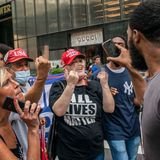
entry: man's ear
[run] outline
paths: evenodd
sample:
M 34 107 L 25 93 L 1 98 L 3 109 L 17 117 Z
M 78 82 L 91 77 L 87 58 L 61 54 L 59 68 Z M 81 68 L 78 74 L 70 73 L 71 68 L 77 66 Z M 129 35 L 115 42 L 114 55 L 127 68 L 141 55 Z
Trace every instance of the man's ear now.
M 135 29 L 133 31 L 133 41 L 135 44 L 139 43 L 142 37 L 141 38 L 141 33 Z

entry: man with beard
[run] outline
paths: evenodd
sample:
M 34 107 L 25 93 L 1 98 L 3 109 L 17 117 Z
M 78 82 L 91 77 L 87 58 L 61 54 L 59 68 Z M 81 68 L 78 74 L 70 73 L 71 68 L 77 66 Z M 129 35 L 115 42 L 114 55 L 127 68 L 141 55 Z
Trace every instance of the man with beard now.
M 130 54 L 132 58 L 133 66 L 134 66 L 141 70 L 148 68 L 151 77 L 144 95 L 144 106 L 142 118 L 142 129 L 144 148 L 145 160 L 160 160 L 160 137 L 159 139 L 160 131 L 160 89 L 159 85 L 160 79 L 160 27 L 159 29 L 160 23 L 160 1 L 146 1 L 136 8 L 133 12 L 129 21 L 128 32 L 128 38 L 129 42 Z M 122 56 L 114 59 L 109 57 L 108 59 L 120 64 L 125 62 Z M 118 46 L 121 50 L 121 54 L 125 52 L 122 47 Z M 141 57 L 137 64 L 136 56 Z M 145 87 L 142 83 L 140 87 Z M 132 75 L 132 78 L 135 79 L 136 77 Z
M 105 70 L 109 76 L 108 77 L 108 82 L 111 89 L 112 94 L 114 95 L 115 105 L 115 111 L 112 113 L 104 113 L 103 123 L 104 131 L 104 136 L 108 143 L 111 151 L 112 157 L 113 160 L 135 160 L 137 156 L 138 147 L 140 143 L 140 132 L 139 117 L 136 111 L 136 105 L 140 105 L 140 101 L 143 96 L 141 92 L 135 92 L 137 91 L 137 87 L 135 83 L 131 78 L 129 74 L 130 70 L 125 67 L 120 65 L 116 62 L 109 61 L 104 67 Z M 112 38 L 111 40 L 114 44 L 119 46 L 123 48 L 127 53 L 127 45 L 125 39 L 122 37 L 117 36 L 117 37 Z M 134 70 L 134 74 L 138 76 L 140 76 L 138 72 Z M 127 54 L 125 56 L 129 62 L 130 60 Z M 119 54 L 116 48 L 115 52 L 117 51 L 117 55 Z M 116 55 L 116 53 L 111 53 L 110 54 Z M 110 47 L 110 53 L 114 50 L 111 51 Z M 132 70 L 131 68 L 131 72 L 133 72 Z

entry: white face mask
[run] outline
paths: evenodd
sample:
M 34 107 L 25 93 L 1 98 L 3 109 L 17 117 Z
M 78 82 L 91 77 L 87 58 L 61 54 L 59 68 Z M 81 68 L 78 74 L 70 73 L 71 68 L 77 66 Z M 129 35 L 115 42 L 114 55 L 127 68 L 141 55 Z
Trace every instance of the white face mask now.
M 23 85 L 26 84 L 30 76 L 30 70 L 26 70 L 28 71 L 16 71 L 15 74 L 15 80 L 19 83 Z

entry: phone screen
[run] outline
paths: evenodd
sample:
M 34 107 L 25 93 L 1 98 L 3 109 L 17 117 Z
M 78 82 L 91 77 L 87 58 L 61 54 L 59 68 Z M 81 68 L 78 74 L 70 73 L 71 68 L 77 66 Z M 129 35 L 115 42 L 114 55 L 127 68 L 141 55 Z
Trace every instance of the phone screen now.
M 115 45 L 111 39 L 108 40 L 102 43 L 102 47 L 107 55 L 107 56 L 114 57 L 118 57 L 120 55 L 120 51 Z
M 11 97 L 6 97 L 5 101 L 4 102 L 2 107 L 5 109 L 6 109 L 13 112 L 17 113 L 17 112 L 14 105 L 14 99 Z M 18 101 L 19 105 L 22 110 L 24 110 L 25 103 L 21 101 Z

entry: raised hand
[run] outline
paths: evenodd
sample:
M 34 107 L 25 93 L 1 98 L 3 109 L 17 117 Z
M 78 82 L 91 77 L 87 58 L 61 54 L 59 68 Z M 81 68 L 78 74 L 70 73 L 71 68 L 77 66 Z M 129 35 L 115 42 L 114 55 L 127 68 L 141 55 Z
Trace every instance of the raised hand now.
M 107 84 L 108 86 L 108 74 L 104 71 L 102 71 L 98 73 L 97 78 L 101 80 L 100 81 L 101 85 L 106 85 Z
M 121 52 L 119 56 L 117 57 L 107 57 L 107 60 L 110 61 L 114 62 L 124 67 L 127 67 L 131 65 L 131 58 L 128 50 L 120 45 L 116 44 L 115 43 L 116 46 L 120 51 Z
M 65 77 L 67 81 L 67 84 L 70 85 L 74 85 L 74 86 L 78 83 L 79 77 L 78 73 L 74 70 L 71 70 L 69 73 L 68 70 L 65 69 Z
M 37 71 L 37 79 L 43 80 L 47 78 L 49 69 L 50 69 L 51 65 L 48 59 L 49 57 L 49 48 L 48 46 L 44 46 L 44 52 L 43 56 L 39 56 L 38 59 L 37 57 L 35 63 Z
M 33 129 L 39 127 L 39 123 L 38 116 L 41 108 L 39 104 L 38 106 L 36 103 L 31 104 L 30 101 L 26 101 L 25 104 L 24 110 L 21 109 L 18 103 L 18 100 L 16 99 L 14 99 L 14 104 L 15 108 L 20 116 L 21 120 L 22 118 L 23 120 L 27 125 L 28 128 L 32 128 Z

